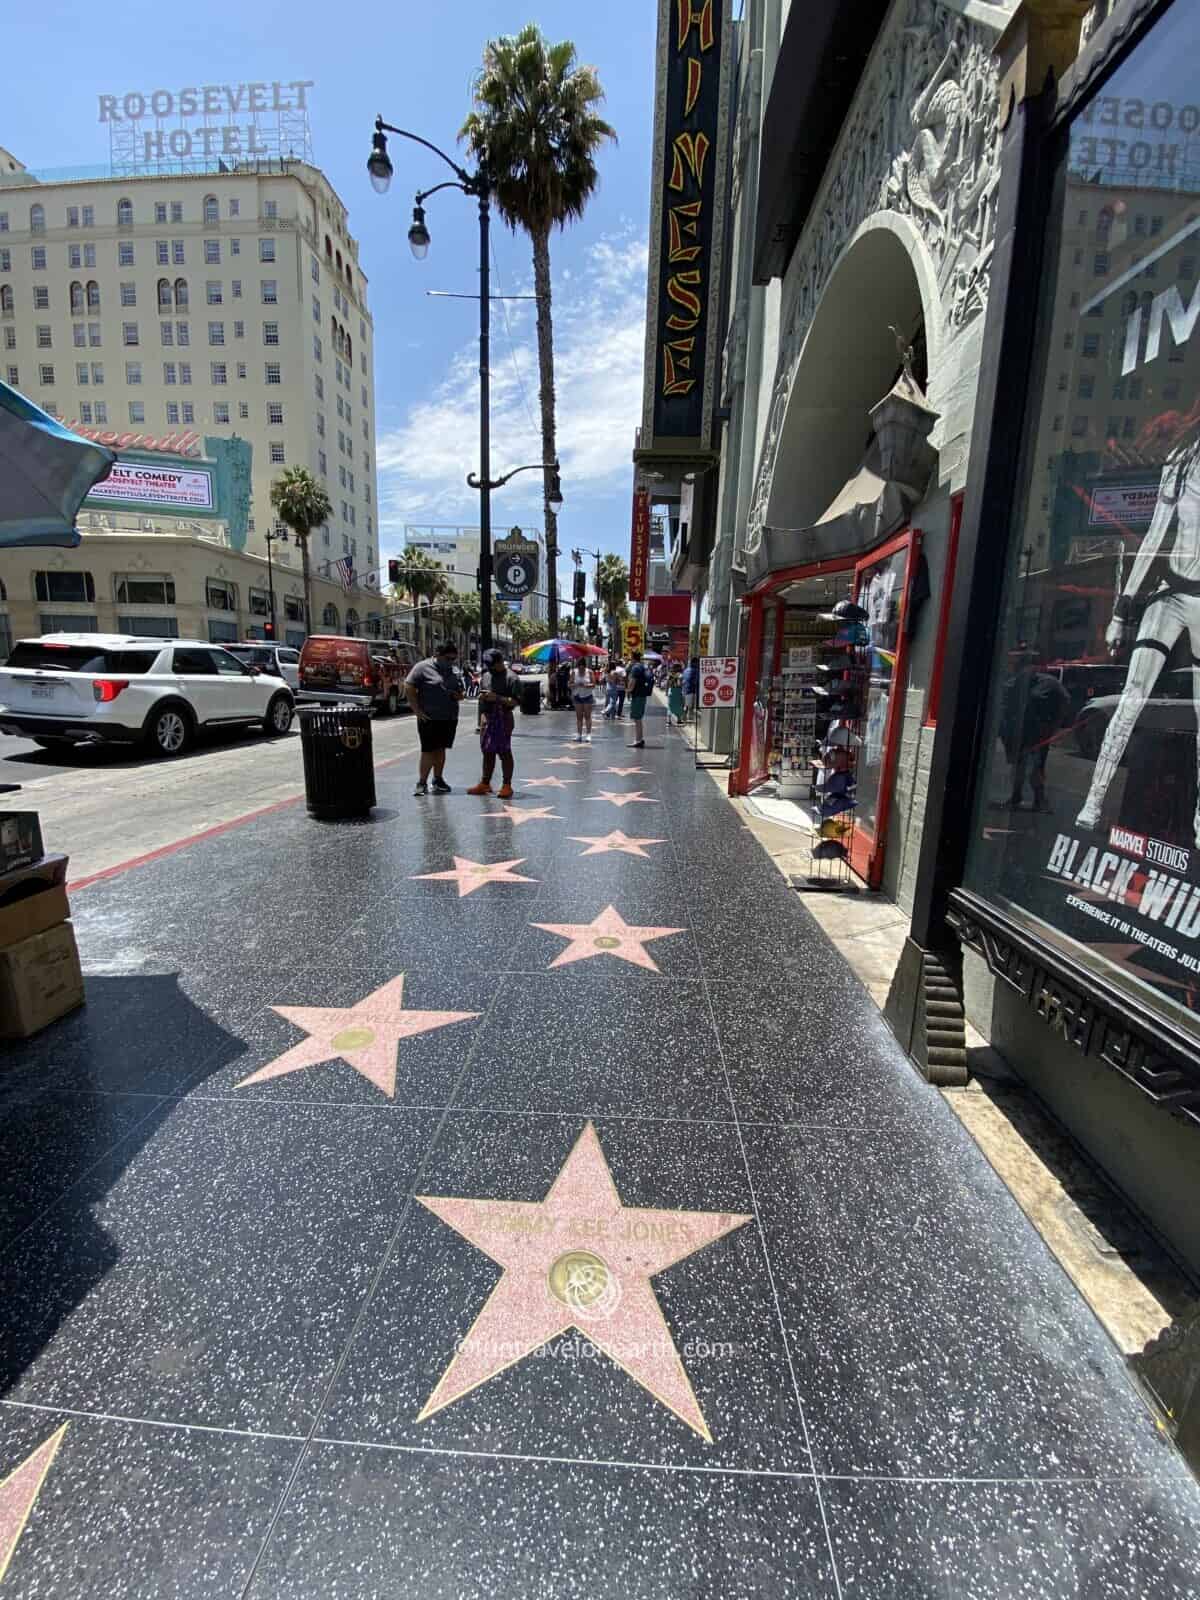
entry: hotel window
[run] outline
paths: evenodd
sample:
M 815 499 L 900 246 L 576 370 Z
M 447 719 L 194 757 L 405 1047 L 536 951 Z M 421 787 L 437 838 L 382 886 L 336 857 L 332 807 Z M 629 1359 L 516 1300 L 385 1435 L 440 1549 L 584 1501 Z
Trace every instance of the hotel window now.
M 160 334 L 161 342 L 164 347 L 171 347 L 173 344 L 173 324 L 165 321 L 160 324 Z
M 173 308 L 173 299 L 171 283 L 167 278 L 157 280 L 156 293 L 157 304 L 160 315 L 164 314 L 169 315 Z
M 102 343 L 101 328 L 101 324 L 97 322 L 91 322 L 87 323 L 88 343 L 89 347 L 100 347 Z
M 3 284 L 0 288 L 0 314 L 7 316 L 12 316 L 14 312 L 14 296 L 12 286 Z
M 231 283 L 231 297 L 234 299 L 242 298 L 242 284 L 241 280 L 234 279 Z
M 120 303 L 122 307 L 136 307 L 136 284 L 132 282 L 121 282 L 120 287 Z
M 203 221 L 205 225 L 212 225 L 219 222 L 219 209 L 217 197 L 211 194 L 204 197 L 203 204 Z
M 128 405 L 129 420 L 131 424 L 142 424 L 145 420 L 145 411 L 144 402 L 138 401 L 131 401 Z
M 0 232 L 9 232 L 9 212 L 0 212 Z
M 261 301 L 265 304 L 277 304 L 277 280 L 261 280 Z
M 221 281 L 206 281 L 206 303 L 210 305 L 223 304 L 223 294 Z
M 240 361 L 237 364 L 236 373 L 238 380 L 245 380 L 247 376 L 246 362 Z
M 343 368 L 340 359 L 335 359 L 335 381 L 340 384 L 343 380 Z
M 4 342 L 4 348 L 7 350 L 15 350 L 16 346 L 16 330 L 11 326 L 5 326 L 3 330 Z
M 134 219 L 132 201 L 126 198 L 118 202 L 116 215 L 118 227 L 132 227 Z
M 183 402 L 181 405 L 181 416 L 183 424 L 190 425 L 194 423 L 194 405 L 190 402 Z
M 276 259 L 275 240 L 268 238 L 259 239 L 259 263 L 274 263 Z
M 208 322 L 208 341 L 210 345 L 223 346 L 225 342 L 223 322 Z
M 48 415 L 56 419 L 60 417 L 58 405 L 47 400 L 44 404 L 44 409 Z M 66 630 L 54 630 L 44 629 L 44 631 L 68 631 Z
M 7 381 L 11 387 L 19 387 L 19 368 L 11 365 L 7 367 Z
M 174 579 L 167 577 L 147 577 L 140 574 L 136 576 L 116 576 L 116 596 L 118 604 L 137 605 L 174 605 L 176 600 Z
M 175 306 L 177 311 L 189 309 L 189 294 L 188 285 L 186 279 L 178 278 L 175 283 Z
M 30 209 L 30 231 L 34 233 L 41 233 L 45 231 L 45 215 L 43 206 L 35 203 Z
M 93 386 L 102 386 L 104 382 L 104 371 L 103 364 L 99 362 L 93 362 L 91 365 L 91 374 Z
M 320 375 L 315 375 L 314 385 L 315 395 L 318 401 L 324 400 L 324 388 L 323 381 Z
M 206 583 L 206 601 L 209 609 L 233 612 L 237 611 L 237 600 L 236 587 L 232 584 L 220 580 L 208 579 Z
M 192 381 L 192 371 L 190 362 L 179 362 L 179 381 L 181 386 L 190 385 Z
M 269 457 L 271 464 L 285 464 L 285 448 L 283 442 L 275 441 L 269 441 Z
M 316 431 L 318 436 L 323 438 L 326 434 L 324 413 L 317 413 L 316 420 Z
M 46 270 L 46 246 L 35 246 L 31 248 L 31 264 L 33 270 Z
M 320 475 L 327 476 L 327 458 L 324 450 L 318 450 L 318 464 Z
M 41 570 L 35 572 L 35 598 L 38 602 L 81 603 L 95 603 L 95 590 L 93 576 L 90 572 L 78 572 Z
M 336 401 L 337 413 L 339 417 L 344 419 L 345 414 L 344 403 L 342 396 L 338 394 Z
M 105 401 L 97 401 L 94 406 L 95 422 L 98 424 L 107 424 L 108 420 L 107 409 L 107 405 Z
M 127 386 L 140 385 L 142 381 L 142 365 L 140 361 L 127 361 L 125 365 L 125 379 Z
M 319 284 L 320 280 L 320 269 L 318 260 L 315 256 L 310 259 L 310 271 L 312 282 Z
M 220 239 L 204 239 L 203 244 L 203 259 L 206 264 L 219 264 L 221 259 Z
M 319 324 L 321 319 L 321 310 L 320 303 L 316 296 L 312 296 L 312 313 L 314 322 Z
M 85 205 L 81 207 L 82 226 L 85 228 L 90 228 L 94 226 L 94 206 L 90 205 Z
M 77 206 L 68 206 L 66 209 L 66 223 L 69 228 L 75 228 L 79 226 L 79 211 Z
M 338 471 L 339 483 L 344 489 L 347 485 L 347 477 L 345 465 L 340 463 Z
M 45 310 L 49 309 L 49 289 L 45 286 L 35 286 L 34 291 L 34 310 Z
M 231 256 L 240 256 L 240 239 L 236 238 L 230 239 L 230 252 Z
M 177 381 L 177 368 L 175 362 L 168 362 L 163 364 L 163 380 L 165 385 L 170 386 L 176 385 Z
M 264 345 L 278 345 L 280 341 L 279 336 L 279 324 L 275 322 L 264 322 L 262 326 L 263 341 Z
M 210 379 L 213 385 L 225 385 L 227 382 L 227 370 L 225 362 L 215 362 L 210 364 Z
M 93 421 L 92 406 L 90 402 L 81 402 L 79 406 L 79 420 L 84 423 L 90 425 Z
M 249 410 L 248 403 L 243 401 L 239 401 L 238 406 L 238 411 L 239 419 L 244 420 L 248 419 L 249 415 Z
M 79 269 L 82 265 L 82 251 L 81 246 L 74 244 L 68 245 L 68 264 L 70 269 Z
M 119 241 L 118 246 L 118 267 L 129 267 L 135 265 L 135 253 L 133 241 Z
M 166 415 L 166 419 L 168 426 L 175 426 L 179 425 L 179 406 L 177 402 L 168 402 L 165 409 Z
M 189 323 L 180 321 L 175 324 L 175 329 L 176 345 L 179 347 L 188 347 L 190 343 Z
M 267 419 L 269 425 L 280 426 L 284 424 L 284 408 L 282 403 L 270 401 L 267 405 Z
M 179 223 L 183 221 L 184 210 L 182 202 L 172 202 L 170 208 L 170 221 L 173 223 Z
M 83 264 L 85 268 L 95 268 L 97 259 L 96 252 L 96 248 L 94 244 L 85 244 L 83 248 Z
M 215 424 L 226 425 L 230 422 L 229 404 L 226 402 L 214 402 L 213 409 L 213 418 Z
M 277 218 L 278 212 L 277 202 L 273 200 L 266 200 L 264 203 L 264 216 L 269 219 L 273 219 Z
M 265 380 L 268 385 L 277 385 L 281 384 L 281 368 L 279 363 L 269 362 L 265 364 Z
M 169 265 L 170 253 L 169 242 L 166 240 L 158 240 L 156 243 L 156 261 L 158 265 Z
M 89 368 L 86 362 L 76 363 L 76 381 L 79 386 L 87 386 L 89 383 Z
M 165 203 L 157 202 L 154 206 L 154 220 L 156 224 L 162 224 L 167 222 L 167 207 Z
M 185 241 L 181 239 L 172 240 L 172 263 L 179 265 L 185 264 Z
M 237 218 L 240 214 L 240 202 L 238 198 L 230 198 L 228 201 L 228 214 L 230 218 Z
M 242 339 L 245 335 L 245 325 L 243 321 L 239 320 L 235 320 L 233 325 L 234 339 Z
M 1096 357 L 1099 352 L 1099 335 L 1095 333 L 1085 333 L 1082 345 L 1082 356 L 1087 357 Z
M 85 348 L 87 343 L 86 336 L 86 328 L 84 323 L 80 322 L 72 323 L 73 345 L 77 348 Z
M 137 322 L 126 322 L 122 323 L 123 334 L 122 341 L 125 346 L 136 346 L 140 343 L 138 326 Z

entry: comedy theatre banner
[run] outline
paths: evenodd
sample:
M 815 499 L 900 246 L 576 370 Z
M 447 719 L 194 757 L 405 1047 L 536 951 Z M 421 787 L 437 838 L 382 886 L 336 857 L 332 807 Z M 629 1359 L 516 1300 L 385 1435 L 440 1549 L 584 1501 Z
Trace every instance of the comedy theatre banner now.
M 729 78 L 732 52 L 729 0 L 659 0 L 655 127 L 653 151 L 647 330 L 643 420 L 638 456 L 699 454 L 711 449 L 712 414 L 719 375 L 720 305 L 729 114 Z

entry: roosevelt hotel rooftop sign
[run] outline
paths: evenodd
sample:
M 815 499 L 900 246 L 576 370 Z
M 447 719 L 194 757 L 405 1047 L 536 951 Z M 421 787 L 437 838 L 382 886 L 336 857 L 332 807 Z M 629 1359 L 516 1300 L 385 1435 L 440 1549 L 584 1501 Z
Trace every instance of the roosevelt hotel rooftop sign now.
M 99 122 L 109 130 L 111 167 L 113 176 L 194 171 L 280 160 L 312 161 L 308 113 L 308 92 L 314 87 L 310 79 L 228 84 L 202 84 L 173 89 L 159 88 L 98 96 Z

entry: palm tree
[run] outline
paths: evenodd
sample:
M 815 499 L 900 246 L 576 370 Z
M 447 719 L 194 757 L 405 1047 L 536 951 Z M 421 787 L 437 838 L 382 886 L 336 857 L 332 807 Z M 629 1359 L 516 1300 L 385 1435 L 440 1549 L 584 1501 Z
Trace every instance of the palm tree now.
M 596 592 L 606 620 L 610 623 L 618 617 L 627 600 L 629 580 L 629 568 L 620 556 L 610 553 L 602 556 L 598 562 L 595 581 Z
M 557 460 L 552 311 L 549 239 L 552 228 L 580 218 L 599 180 L 594 157 L 604 140 L 616 140 L 615 131 L 595 113 L 604 96 L 595 68 L 579 64 L 573 42 L 550 43 L 537 25 L 530 22 L 516 34 L 488 41 L 474 88 L 475 107 L 459 132 L 488 176 L 499 213 L 512 230 L 523 229 L 531 237 L 535 285 L 543 463 Z M 546 502 L 544 509 L 551 624 L 557 623 L 557 514 Z M 547 469 L 543 491 L 549 495 L 551 480 Z
M 425 550 L 406 545 L 401 554 L 401 582 L 393 587 L 393 598 L 408 598 L 413 608 L 415 637 L 419 649 L 421 642 L 420 602 L 423 598 L 430 604 L 447 590 L 443 566 Z
M 311 630 L 312 608 L 309 538 L 314 529 L 326 523 L 332 515 L 333 507 L 327 492 L 308 469 L 297 466 L 287 468 L 270 486 L 270 501 L 276 515 L 288 527 L 301 551 L 306 633 Z

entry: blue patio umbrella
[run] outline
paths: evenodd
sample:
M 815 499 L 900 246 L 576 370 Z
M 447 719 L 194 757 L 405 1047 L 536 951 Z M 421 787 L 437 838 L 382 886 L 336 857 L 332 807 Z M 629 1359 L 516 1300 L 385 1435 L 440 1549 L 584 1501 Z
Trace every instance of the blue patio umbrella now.
M 75 547 L 81 542 L 74 523 L 82 501 L 95 484 L 108 476 L 117 457 L 112 451 L 75 434 L 8 385 L 0 381 L 0 547 L 47 546 Z

